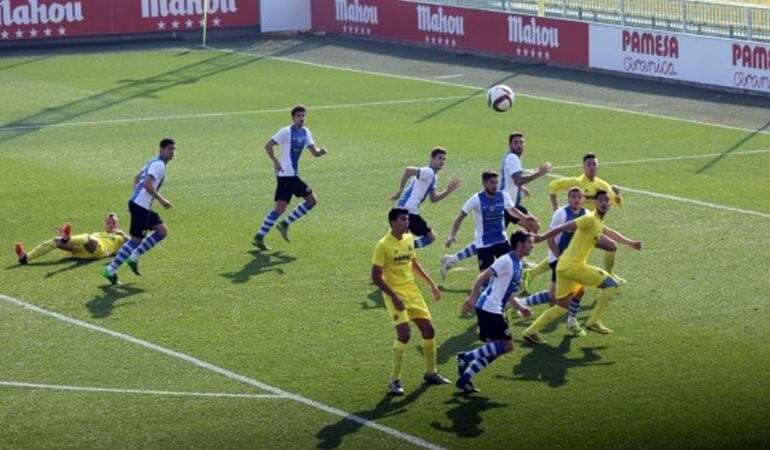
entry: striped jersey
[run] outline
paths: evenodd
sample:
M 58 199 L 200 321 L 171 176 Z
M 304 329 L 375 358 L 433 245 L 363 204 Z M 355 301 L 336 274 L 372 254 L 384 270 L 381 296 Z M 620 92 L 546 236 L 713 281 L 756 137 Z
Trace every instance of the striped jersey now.
M 523 171 L 521 161 L 518 155 L 511 151 L 508 151 L 504 157 L 501 168 L 499 189 L 502 191 L 507 193 L 513 200 L 516 206 L 520 205 L 521 201 L 521 190 L 519 186 L 517 186 L 514 180 L 514 174 L 521 174 Z
M 436 190 L 437 177 L 433 168 L 429 166 L 418 168 L 417 175 L 411 179 L 409 186 L 403 193 L 395 205 L 408 209 L 411 214 L 419 214 L 419 206 L 425 199 L 430 192 Z
M 150 177 L 155 191 L 159 191 L 163 184 L 165 178 L 166 168 L 166 164 L 159 156 L 150 160 L 141 171 L 139 175 L 139 182 L 136 187 L 133 194 L 129 200 L 134 203 L 146 209 L 151 209 L 153 198 L 145 188 L 144 184 L 147 178 Z
M 522 278 L 523 273 L 520 261 L 516 257 L 513 251 L 497 259 L 489 269 L 493 271 L 493 276 L 489 283 L 477 300 L 475 307 L 494 314 L 502 314 L 509 298 L 518 291 Z
M 475 244 L 477 248 L 484 248 L 506 241 L 505 230 L 505 210 L 514 208 L 513 202 L 508 194 L 504 192 L 498 191 L 491 197 L 487 195 L 485 191 L 481 191 L 468 199 L 462 208 L 462 212 L 467 215 L 474 211 L 476 225 L 475 230 Z
M 298 129 L 293 126 L 288 126 L 281 129 L 272 137 L 272 141 L 281 146 L 281 152 L 279 159 L 283 170 L 276 174 L 279 177 L 292 177 L 299 176 L 298 169 L 298 162 L 304 148 L 315 146 L 312 136 L 309 129 L 305 127 Z
M 581 208 L 576 214 L 569 205 L 567 205 L 554 212 L 549 228 L 550 229 L 554 228 L 562 224 L 576 219 L 586 214 L 586 208 Z M 565 231 L 554 236 L 560 254 L 563 253 L 569 244 L 575 232 Z M 550 263 L 558 260 L 558 259 L 549 248 L 548 255 L 548 262 Z

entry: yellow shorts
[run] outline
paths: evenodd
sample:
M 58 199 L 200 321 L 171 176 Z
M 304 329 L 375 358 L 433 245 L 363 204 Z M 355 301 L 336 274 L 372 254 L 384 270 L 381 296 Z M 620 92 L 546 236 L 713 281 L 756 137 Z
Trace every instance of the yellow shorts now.
M 409 322 L 415 319 L 421 319 L 432 320 L 431 316 L 421 292 L 417 286 L 413 285 L 390 287 L 405 305 L 405 309 L 400 311 L 396 309 L 390 297 L 386 295 L 383 296 L 386 307 L 394 326 Z
M 101 242 L 97 239 L 97 247 L 93 253 L 89 252 L 85 247 L 80 245 L 76 246 L 72 252 L 70 252 L 71 256 L 78 259 L 99 259 L 105 256 L 106 251 L 104 247 Z
M 582 286 L 589 287 L 598 287 L 610 276 L 607 272 L 600 268 L 583 263 L 559 260 L 557 264 L 556 271 L 555 295 L 558 300 L 569 295 L 577 294 Z

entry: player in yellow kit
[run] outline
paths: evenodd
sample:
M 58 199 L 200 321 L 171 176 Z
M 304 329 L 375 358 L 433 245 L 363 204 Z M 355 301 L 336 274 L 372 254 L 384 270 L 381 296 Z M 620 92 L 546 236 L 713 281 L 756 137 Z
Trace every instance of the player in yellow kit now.
M 371 279 L 381 289 L 388 313 L 395 327 L 396 339 L 394 344 L 393 363 L 388 393 L 392 395 L 403 395 L 404 391 L 400 382 L 402 365 L 406 346 L 410 339 L 410 329 L 409 322 L 414 322 L 422 336 L 422 344 L 426 367 L 424 381 L 430 384 L 448 384 L 450 381 L 437 373 L 435 333 L 430 313 L 419 289 L 415 284 L 413 272 L 430 285 L 435 301 L 441 300 L 441 294 L 436 284 L 417 261 L 414 243 L 414 236 L 408 232 L 409 220 L 409 210 L 402 208 L 391 208 L 388 217 L 391 231 L 376 244 L 372 262 Z
M 57 228 L 61 237 L 51 239 L 40 244 L 28 253 L 24 251 L 21 243 L 16 243 L 15 250 L 19 263 L 23 265 L 48 253 L 57 248 L 69 253 L 68 256 L 80 259 L 98 259 L 114 255 L 128 239 L 127 235 L 122 231 L 118 229 L 118 219 L 116 214 L 110 212 L 105 218 L 105 231 L 85 234 L 71 235 L 71 224 Z
M 565 251 L 561 254 L 556 267 L 556 284 L 555 289 L 556 305 L 545 311 L 541 315 L 524 333 L 523 338 L 537 345 L 543 342 L 538 333 L 544 326 L 565 314 L 572 298 L 578 296 L 585 287 L 597 287 L 602 289 L 593 311 L 586 324 L 587 329 L 603 334 L 611 334 L 612 330 L 603 325 L 601 321 L 602 315 L 610 299 L 619 287 L 614 277 L 604 270 L 587 264 L 588 257 L 596 246 L 595 244 L 603 235 L 637 250 L 641 250 L 643 242 L 630 240 L 604 224 L 604 219 L 610 207 L 610 196 L 606 191 L 598 190 L 594 196 L 595 211 L 553 228 L 543 235 L 535 236 L 535 241 L 539 242 L 563 232 L 574 232 L 573 237 Z
M 595 211 L 593 200 L 598 190 L 607 192 L 613 205 L 622 207 L 623 199 L 620 194 L 620 188 L 616 185 L 611 185 L 604 180 L 596 176 L 599 165 L 597 156 L 593 153 L 588 153 L 583 156 L 583 174 L 578 177 L 563 178 L 552 181 L 549 185 L 549 190 L 551 205 L 554 212 L 559 208 L 557 197 L 560 192 L 566 192 L 576 186 L 582 189 L 585 199 L 585 206 L 588 211 Z M 596 243 L 597 247 L 605 251 L 604 258 L 605 270 L 611 274 L 621 286 L 626 281 L 614 273 L 614 266 L 617 244 L 610 238 L 603 236 Z M 533 278 L 549 270 L 548 261 L 544 260 L 533 269 L 525 270 L 522 284 L 523 290 L 528 291 Z

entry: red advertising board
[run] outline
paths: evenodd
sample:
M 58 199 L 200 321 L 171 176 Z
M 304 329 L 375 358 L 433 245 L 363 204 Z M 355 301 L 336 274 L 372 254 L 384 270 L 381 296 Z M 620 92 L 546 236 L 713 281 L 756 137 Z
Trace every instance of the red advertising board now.
M 199 29 L 203 26 L 204 0 L 0 0 L 0 43 L 27 40 L 153 32 L 171 32 Z M 259 0 L 208 0 L 207 27 L 211 29 L 259 25 Z
M 496 11 L 490 11 L 398 0 L 312 0 L 312 29 L 338 33 L 415 42 L 430 46 L 473 50 L 513 57 L 584 66 L 588 65 L 588 25 L 584 23 L 542 18 Z

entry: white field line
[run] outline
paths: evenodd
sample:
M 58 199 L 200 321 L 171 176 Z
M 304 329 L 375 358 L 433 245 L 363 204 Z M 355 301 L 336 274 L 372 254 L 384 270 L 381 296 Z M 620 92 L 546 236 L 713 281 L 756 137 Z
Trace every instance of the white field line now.
M 85 322 L 62 314 L 47 310 L 6 295 L 0 293 L 0 300 L 4 301 L 67 323 L 111 336 L 184 361 L 234 380 L 253 386 L 282 397 L 293 400 L 316 409 L 326 412 L 377 430 L 394 437 L 424 448 L 438 450 L 443 448 L 427 441 L 367 419 L 307 398 L 272 386 L 203 361 L 197 358 L 112 330 Z
M 620 165 L 672 161 L 694 159 L 699 159 L 713 157 L 727 157 L 758 154 L 766 153 L 770 153 L 770 149 L 759 149 L 757 150 L 738 151 L 729 153 L 724 152 L 720 153 L 716 153 L 689 155 L 666 157 L 660 157 L 632 160 L 610 161 L 601 161 L 600 166 L 614 165 Z M 577 164 L 573 165 L 568 165 L 554 166 L 551 168 L 555 170 L 577 168 L 582 168 L 583 164 Z
M 290 110 L 291 106 L 287 107 L 255 110 L 185 114 L 176 115 L 114 119 L 109 119 L 94 121 L 85 121 L 54 123 L 47 123 L 0 127 L 0 132 L 4 132 L 30 130 L 65 127 L 87 126 L 146 122 L 170 120 L 181 120 L 201 118 L 223 117 L 243 115 L 252 115 L 274 113 L 285 113 Z M 313 110 L 323 110 L 395 105 L 434 102 L 463 99 L 469 96 L 454 96 L 374 101 L 372 102 L 309 106 Z
M 765 218 L 770 218 L 770 213 L 761 212 L 733 207 L 697 200 L 665 194 L 644 190 L 631 188 L 624 186 L 620 186 L 621 192 L 631 192 L 644 195 L 690 204 L 716 209 L 739 213 L 749 215 Z M 547 176 L 554 178 L 567 178 L 561 175 L 551 173 Z
M 476 90 L 477 91 L 486 91 L 487 87 L 482 87 L 459 83 L 381 72 L 311 62 L 292 58 L 271 56 L 264 54 L 243 52 L 230 49 L 217 48 L 211 47 L 211 50 L 249 56 L 295 63 L 316 67 L 392 78 L 431 83 Z M 641 116 L 671 120 L 680 122 L 749 132 L 770 135 L 770 131 L 761 130 L 715 123 L 645 112 L 585 102 L 567 100 L 544 96 L 534 95 L 516 92 L 518 96 L 557 103 L 631 114 Z
M 94 392 L 107 393 L 134 394 L 161 396 L 205 397 L 224 398 L 240 398 L 263 399 L 282 399 L 286 397 L 280 395 L 266 394 L 242 394 L 230 393 L 198 392 L 166 391 L 108 388 L 59 385 L 6 381 L 0 381 L 0 386 L 27 388 L 33 388 L 53 390 L 66 391 Z

